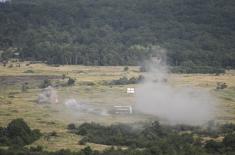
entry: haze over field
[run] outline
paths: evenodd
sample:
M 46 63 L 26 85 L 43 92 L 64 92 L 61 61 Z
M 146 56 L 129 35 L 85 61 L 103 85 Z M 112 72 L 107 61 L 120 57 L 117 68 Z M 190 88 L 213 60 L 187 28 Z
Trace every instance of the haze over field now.
M 201 88 L 195 88 L 189 85 L 184 87 L 177 87 L 173 86 L 167 81 L 169 76 L 169 71 L 165 61 L 166 54 L 166 50 L 158 47 L 155 50 L 156 57 L 153 59 L 146 62 L 149 70 L 143 83 L 138 86 L 136 92 L 136 106 L 139 111 L 157 116 L 173 124 L 180 124 L 201 125 L 209 121 L 214 119 L 215 110 L 216 104 L 216 99 L 207 91 Z

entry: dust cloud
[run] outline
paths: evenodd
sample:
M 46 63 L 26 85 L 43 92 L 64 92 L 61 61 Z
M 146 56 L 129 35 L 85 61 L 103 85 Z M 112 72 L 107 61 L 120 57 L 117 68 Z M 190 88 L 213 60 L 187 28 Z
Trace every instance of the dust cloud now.
M 166 64 L 166 59 L 165 50 L 159 47 L 155 47 L 153 50 L 157 52 L 153 55 L 152 59 L 145 63 L 149 71 L 146 74 L 145 80 L 136 90 L 136 96 L 135 94 L 136 102 L 136 108 L 137 110 L 146 114 L 155 115 L 161 119 L 166 121 L 171 124 L 182 124 L 197 125 L 201 125 L 206 123 L 214 118 L 214 114 L 216 101 L 208 91 L 201 88 L 196 88 L 192 86 L 182 87 L 177 87 L 172 85 L 167 82 L 169 76 L 169 72 L 168 68 Z

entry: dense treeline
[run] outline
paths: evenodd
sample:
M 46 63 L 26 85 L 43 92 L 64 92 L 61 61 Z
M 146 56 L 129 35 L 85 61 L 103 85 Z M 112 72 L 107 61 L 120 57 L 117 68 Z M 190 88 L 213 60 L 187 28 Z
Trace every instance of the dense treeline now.
M 143 59 L 150 56 L 153 51 L 150 47 L 154 45 L 160 46 L 167 49 L 168 63 L 174 66 L 189 64 L 204 66 L 210 66 L 234 68 L 235 64 L 235 4 L 235 0 L 212 0 L 208 1 L 202 0 L 147 0 L 143 1 L 135 0 L 58 0 L 13 0 L 10 2 L 0 4 L 0 47 L 3 52 L 2 57 L 4 59 L 14 56 L 13 53 L 18 50 L 22 59 L 39 60 L 46 61 L 51 64 L 74 64 L 97 65 L 136 65 Z

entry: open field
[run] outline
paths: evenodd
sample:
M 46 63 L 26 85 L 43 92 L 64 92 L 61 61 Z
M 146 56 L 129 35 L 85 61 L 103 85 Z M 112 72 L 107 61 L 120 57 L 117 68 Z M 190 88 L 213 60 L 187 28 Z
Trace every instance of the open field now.
M 124 115 L 99 115 L 91 113 L 87 114 L 79 114 L 75 111 L 66 109 L 66 108 L 63 104 L 66 100 L 74 98 L 81 102 L 86 103 L 95 108 L 110 109 L 115 105 L 134 105 L 135 103 L 134 95 L 126 94 L 126 87 L 135 87 L 138 85 L 115 85 L 113 86 L 104 84 L 104 81 L 110 81 L 124 76 L 131 77 L 136 77 L 141 74 L 138 67 L 129 67 L 129 71 L 123 71 L 124 67 L 118 66 L 114 67 L 80 66 L 66 66 L 54 67 L 43 64 L 32 64 L 27 67 L 27 61 L 21 64 L 21 67 L 15 67 L 15 63 L 12 68 L 0 66 L 0 126 L 4 126 L 15 118 L 24 118 L 32 128 L 39 129 L 46 135 L 33 145 L 41 145 L 45 148 L 52 151 L 64 148 L 68 148 L 72 150 L 78 150 L 84 147 L 84 146 L 78 144 L 80 137 L 76 135 L 68 133 L 66 127 L 70 123 L 80 124 L 84 122 L 95 122 L 103 124 L 122 123 L 131 123 L 149 121 L 157 118 L 147 115 L 142 114 Z M 188 74 L 170 74 L 169 81 L 172 85 L 179 86 L 186 86 L 188 85 L 205 89 L 207 89 L 217 98 L 218 104 L 218 109 L 216 121 L 223 122 L 235 122 L 235 71 L 228 71 L 226 74 L 217 76 L 216 75 Z M 58 84 L 65 82 L 62 78 L 63 75 L 76 79 L 76 82 L 74 86 L 58 87 L 56 89 L 58 93 L 60 104 L 48 105 L 40 105 L 36 102 L 41 90 L 40 85 L 44 79 L 49 79 Z M 228 86 L 228 88 L 221 90 L 215 90 L 217 82 L 225 82 Z M 53 131 L 57 132 L 59 136 L 51 139 L 46 139 L 45 136 Z M 101 150 L 108 146 L 94 144 L 90 144 L 94 149 Z M 29 88 L 27 91 L 22 92 L 22 85 L 27 81 Z

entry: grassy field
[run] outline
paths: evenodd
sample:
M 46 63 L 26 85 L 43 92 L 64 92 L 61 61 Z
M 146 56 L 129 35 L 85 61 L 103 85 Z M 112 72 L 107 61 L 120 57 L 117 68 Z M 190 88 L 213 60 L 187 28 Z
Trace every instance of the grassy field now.
M 0 66 L 0 126 L 4 126 L 15 118 L 24 118 L 32 128 L 39 129 L 46 135 L 32 145 L 42 145 L 45 149 L 53 151 L 65 148 L 73 150 L 79 150 L 85 146 L 78 144 L 80 137 L 76 135 L 68 133 L 66 127 L 70 123 L 80 124 L 84 122 L 95 122 L 103 124 L 122 123 L 131 123 L 149 121 L 156 119 L 155 117 L 142 114 L 124 115 L 97 115 L 92 113 L 86 114 L 80 114 L 75 111 L 68 110 L 62 105 L 67 99 L 74 98 L 81 102 L 87 103 L 96 108 L 110 109 L 115 105 L 135 105 L 134 96 L 126 94 L 126 87 L 136 87 L 136 85 L 111 86 L 103 84 L 106 81 L 117 79 L 124 76 L 131 77 L 136 77 L 141 74 L 138 67 L 129 67 L 129 71 L 124 71 L 124 67 L 118 66 L 114 67 L 80 66 L 66 66 L 54 67 L 43 64 L 36 64 L 26 65 L 27 62 L 21 63 L 21 67 L 15 67 L 16 64 L 13 63 L 13 67 L 6 67 Z M 176 86 L 188 86 L 186 85 L 207 89 L 217 98 L 219 105 L 218 103 L 217 121 L 224 122 L 235 122 L 235 71 L 228 71 L 226 74 L 217 76 L 216 75 L 186 74 L 171 74 L 169 78 L 169 82 Z M 56 88 L 59 98 L 59 104 L 41 105 L 37 104 L 37 98 L 41 91 L 40 85 L 43 81 L 43 79 L 50 79 L 55 83 L 62 83 L 65 81 L 61 78 L 63 74 L 77 80 L 74 86 L 66 87 L 60 87 Z M 225 82 L 228 86 L 228 88 L 221 90 L 215 90 L 217 82 Z M 94 144 L 87 144 L 98 150 L 102 150 L 108 147 L 108 146 Z M 59 135 L 49 139 L 45 138 L 45 136 L 54 131 Z M 21 89 L 24 82 L 27 82 L 29 86 L 28 90 L 23 93 Z

